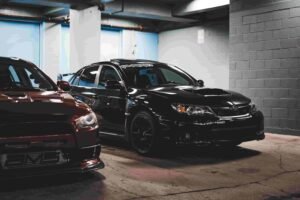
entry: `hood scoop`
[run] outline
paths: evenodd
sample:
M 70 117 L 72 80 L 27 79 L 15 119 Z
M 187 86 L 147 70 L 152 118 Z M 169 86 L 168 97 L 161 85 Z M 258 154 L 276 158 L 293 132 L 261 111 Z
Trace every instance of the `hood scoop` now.
M 221 89 L 217 89 L 201 88 L 194 88 L 192 89 L 184 89 L 184 91 L 191 92 L 197 94 L 202 95 L 206 97 L 215 96 L 228 96 L 231 94 Z

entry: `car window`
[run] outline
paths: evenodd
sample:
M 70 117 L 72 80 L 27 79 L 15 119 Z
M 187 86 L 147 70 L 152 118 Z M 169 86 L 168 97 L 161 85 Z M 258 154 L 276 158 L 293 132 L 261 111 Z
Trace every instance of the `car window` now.
M 80 75 L 82 71 L 80 72 L 75 74 L 70 78 L 69 82 L 70 84 L 75 86 L 78 85 L 79 79 L 80 79 Z
M 9 66 L 9 68 L 8 69 L 11 75 L 12 80 L 16 83 L 20 83 L 20 80 L 18 76 L 16 71 L 15 70 L 13 66 Z
M 100 88 L 104 88 L 106 82 L 109 81 L 121 81 L 121 79 L 119 75 L 115 69 L 113 67 L 109 66 L 105 65 L 107 66 L 103 66 L 100 74 L 98 87 Z
M 81 75 L 79 81 L 78 85 L 80 86 L 89 87 L 93 87 L 97 86 L 95 84 L 95 80 L 98 72 L 98 68 L 100 67 L 96 66 L 93 66 L 95 67 L 86 68 Z M 76 80 L 73 81 L 76 82 Z
M 0 90 L 32 90 L 34 91 L 39 90 L 37 91 L 44 90 L 52 90 L 56 89 L 53 86 L 45 76 L 37 69 L 33 67 L 20 65 L 14 65 L 10 64 L 6 65 L 1 64 L 0 67 Z
M 158 64 L 150 64 L 141 63 L 137 64 L 123 65 L 121 66 L 127 78 L 127 83 L 130 87 L 145 88 L 157 87 L 161 86 L 170 85 L 193 85 L 194 83 L 193 79 L 188 76 L 187 74 L 180 70 L 169 66 Z
M 153 67 L 151 68 L 141 68 L 138 72 L 138 74 L 136 78 L 136 84 L 139 85 L 137 86 L 142 88 L 146 85 L 150 85 L 155 86 L 159 85 L 159 82 L 163 82 L 161 80 L 161 78 L 154 68 Z
M 190 81 L 188 80 L 180 74 L 177 71 L 177 73 L 173 70 L 171 70 L 167 68 L 159 68 L 165 79 L 167 83 L 175 83 L 179 85 L 189 85 L 190 83 Z
M 39 87 L 40 83 L 37 78 L 38 77 L 34 77 L 36 76 L 31 72 L 26 69 L 25 70 L 25 71 L 28 77 L 32 87 L 36 88 Z

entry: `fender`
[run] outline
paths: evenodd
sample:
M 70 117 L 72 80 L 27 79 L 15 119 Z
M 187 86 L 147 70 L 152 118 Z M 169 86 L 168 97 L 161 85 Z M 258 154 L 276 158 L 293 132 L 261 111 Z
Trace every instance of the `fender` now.
M 139 95 L 135 96 L 131 96 L 129 97 L 126 105 L 125 118 L 125 131 L 124 129 L 125 134 L 125 138 L 128 142 L 130 137 L 129 130 L 131 121 L 136 113 L 140 111 L 146 111 L 150 113 L 153 117 L 156 122 L 158 123 L 160 116 L 156 111 L 156 110 L 149 100 L 150 97 L 147 95 Z

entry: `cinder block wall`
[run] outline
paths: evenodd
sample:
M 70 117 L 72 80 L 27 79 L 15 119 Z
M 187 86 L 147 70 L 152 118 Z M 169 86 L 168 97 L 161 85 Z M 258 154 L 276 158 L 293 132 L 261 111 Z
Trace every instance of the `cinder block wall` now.
M 252 98 L 253 100 L 264 113 L 266 130 L 270 132 L 277 133 L 300 135 L 300 0 L 231 0 L 230 11 L 230 89 L 240 92 Z

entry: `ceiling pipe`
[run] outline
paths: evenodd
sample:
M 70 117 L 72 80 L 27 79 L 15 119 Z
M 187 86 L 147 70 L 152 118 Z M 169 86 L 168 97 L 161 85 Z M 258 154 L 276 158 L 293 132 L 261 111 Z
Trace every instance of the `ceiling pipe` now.
M 64 24 L 69 23 L 69 22 L 68 18 L 62 17 L 58 18 L 48 17 L 34 17 L 24 16 L 12 15 L 0 14 L 0 17 L 9 20 L 14 20 L 25 21 L 29 21 L 46 22 L 50 22 L 60 24 Z
M 69 18 L 67 17 L 54 18 L 52 17 L 34 17 L 22 16 L 12 15 L 0 14 L 0 18 L 1 18 L 5 20 L 17 21 L 21 21 L 44 22 L 48 22 L 60 24 L 69 24 Z M 129 30 L 144 31 L 151 30 L 151 28 L 142 26 L 143 25 L 131 26 L 125 26 L 112 24 L 108 23 L 104 23 L 102 22 L 101 26 L 105 27 L 114 28 L 124 29 Z
M 102 23 L 101 26 L 103 27 L 116 28 L 130 30 L 142 31 L 146 31 L 147 29 L 147 28 L 140 25 L 141 26 L 123 26 L 115 25 L 104 23 Z

